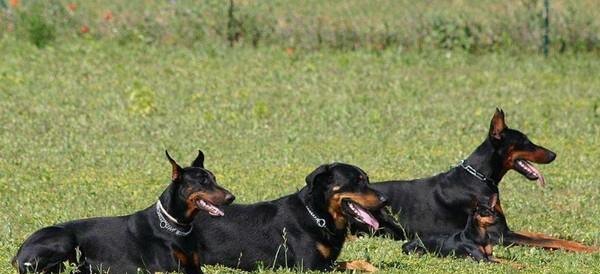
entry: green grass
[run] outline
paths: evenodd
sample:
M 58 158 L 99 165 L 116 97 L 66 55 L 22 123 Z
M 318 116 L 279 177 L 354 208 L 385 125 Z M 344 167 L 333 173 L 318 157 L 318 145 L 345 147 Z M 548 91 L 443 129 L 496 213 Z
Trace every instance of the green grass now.
M 526 132 L 533 141 L 555 151 L 559 156 L 553 164 L 540 167 L 548 179 L 549 187 L 543 190 L 513 171 L 501 183 L 503 206 L 513 229 L 545 233 L 600 246 L 600 89 L 600 60 L 594 55 L 563 55 L 544 59 L 538 56 L 495 53 L 476 56 L 458 52 L 429 51 L 417 54 L 398 51 L 297 51 L 291 56 L 279 48 L 245 48 L 233 50 L 213 46 L 192 49 L 130 45 L 126 48 L 115 43 L 80 40 L 39 49 L 26 42 L 7 38 L 0 40 L 0 199 L 0 273 L 13 273 L 9 261 L 22 241 L 32 232 L 44 226 L 77 218 L 131 213 L 152 204 L 168 182 L 171 170 L 163 151 L 167 148 L 179 162 L 190 163 L 199 147 L 206 152 L 206 166 L 215 172 L 219 182 L 237 195 L 239 204 L 280 197 L 303 186 L 306 174 L 323 162 L 340 161 L 356 164 L 368 172 L 372 181 L 429 176 L 446 170 L 470 153 L 484 138 L 495 106 L 504 107 L 508 125 Z M 401 243 L 379 238 L 362 238 L 345 246 L 340 260 L 369 259 L 385 273 L 482 273 L 517 272 L 516 266 L 476 264 L 468 260 L 410 256 L 401 254 Z M 516 247 L 495 249 L 497 255 L 521 265 L 525 273 L 599 273 L 599 254 L 577 254 Z M 208 273 L 237 272 L 208 266 Z

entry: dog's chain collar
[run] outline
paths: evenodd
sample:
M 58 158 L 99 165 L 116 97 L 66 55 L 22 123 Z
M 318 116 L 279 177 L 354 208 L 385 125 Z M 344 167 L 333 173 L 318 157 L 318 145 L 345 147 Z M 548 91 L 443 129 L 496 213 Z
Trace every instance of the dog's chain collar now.
M 493 184 L 495 184 L 495 181 L 486 177 L 485 175 L 477 171 L 476 169 L 469 165 L 465 165 L 465 160 L 461 160 L 459 164 L 457 165 L 461 167 L 469 173 L 481 181 L 485 182 L 489 182 Z
M 157 214 L 160 224 L 160 228 L 164 229 L 170 232 L 175 234 L 177 236 L 183 237 L 188 235 L 192 232 L 193 226 L 190 226 L 189 230 L 187 231 L 182 231 L 174 227 L 169 223 L 165 217 L 165 215 L 172 221 L 177 224 L 183 226 L 185 226 L 184 225 L 180 223 L 174 218 L 169 214 L 166 211 L 163 207 L 160 200 L 158 200 L 156 204 L 156 210 Z
M 308 212 L 315 221 L 318 227 L 323 228 L 326 226 L 326 220 L 322 218 L 319 218 L 307 205 L 305 206 Z

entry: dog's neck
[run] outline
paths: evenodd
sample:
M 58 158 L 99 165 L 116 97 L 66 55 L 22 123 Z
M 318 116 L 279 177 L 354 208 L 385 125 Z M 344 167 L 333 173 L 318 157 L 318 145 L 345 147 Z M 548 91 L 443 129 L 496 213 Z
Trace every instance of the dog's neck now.
M 327 210 L 328 202 L 322 193 L 316 193 L 319 191 L 313 190 L 312 194 L 308 187 L 304 187 L 298 194 L 299 198 L 307 209 L 305 209 L 310 217 L 309 216 L 310 220 L 306 220 L 312 224 L 313 224 L 326 233 L 330 236 L 337 235 L 342 235 L 345 239 L 346 230 L 340 230 L 336 228 L 335 221 Z M 311 211 L 317 218 L 321 218 L 325 220 L 325 228 L 318 227 L 317 222 L 314 218 L 309 211 Z
M 498 154 L 489 137 L 479 146 L 475 150 L 470 156 L 466 158 L 464 164 L 469 165 L 482 174 L 487 178 L 492 180 L 496 186 L 502 179 L 506 172 L 503 167 L 502 159 Z
M 182 200 L 178 192 L 178 187 L 171 183 L 167 188 L 161 195 L 159 199 L 166 213 L 173 217 L 179 224 L 186 225 L 190 225 L 192 221 L 194 216 L 186 216 L 187 206 L 186 201 Z

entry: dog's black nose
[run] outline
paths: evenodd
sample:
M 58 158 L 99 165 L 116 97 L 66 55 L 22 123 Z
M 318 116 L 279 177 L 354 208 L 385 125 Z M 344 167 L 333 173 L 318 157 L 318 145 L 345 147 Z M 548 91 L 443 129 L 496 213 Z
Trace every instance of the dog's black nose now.
M 548 162 L 552 162 L 556 157 L 556 153 L 549 151 L 548 152 L 547 156 L 548 158 Z
M 230 204 L 235 200 L 235 196 L 233 194 L 229 193 L 228 192 L 225 196 L 225 202 L 226 204 Z

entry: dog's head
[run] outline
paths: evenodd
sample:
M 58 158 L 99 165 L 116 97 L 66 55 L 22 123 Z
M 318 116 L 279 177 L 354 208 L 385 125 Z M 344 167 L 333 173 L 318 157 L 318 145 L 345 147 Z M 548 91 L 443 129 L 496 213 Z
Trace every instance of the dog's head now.
M 501 109 L 497 109 L 491 121 L 489 133 L 489 138 L 495 148 L 496 153 L 500 157 L 504 171 L 505 172 L 511 169 L 515 170 L 530 180 L 538 180 L 539 185 L 543 187 L 545 184 L 545 180 L 542 174 L 531 162 L 545 164 L 552 162 L 557 157 L 555 153 L 543 147 L 537 145 L 530 141 L 528 137 L 520 131 L 508 128 L 505 122 L 504 113 Z
M 484 229 L 496 222 L 496 215 L 495 208 L 497 201 L 497 195 L 495 192 L 488 200 L 484 201 L 478 200 L 473 214 L 474 220 L 477 226 Z
M 368 225 L 374 229 L 378 229 L 379 223 L 369 211 L 379 209 L 386 203 L 386 199 L 379 193 L 369 187 L 369 179 L 366 173 L 358 167 L 352 165 L 340 163 L 334 163 L 320 166 L 305 178 L 311 196 L 321 198 L 316 200 L 323 202 L 323 208 L 331 217 L 335 224 L 337 230 L 345 229 L 349 222 L 356 222 Z
M 223 211 L 218 208 L 218 206 L 225 205 L 232 203 L 235 198 L 229 191 L 218 185 L 214 174 L 203 167 L 204 155 L 200 150 L 197 157 L 192 163 L 190 167 L 181 168 L 173 158 L 165 151 L 167 157 L 172 166 L 172 175 L 171 179 L 178 198 L 184 201 L 186 205 L 185 218 L 191 218 L 200 210 L 205 211 L 212 216 L 224 216 Z

